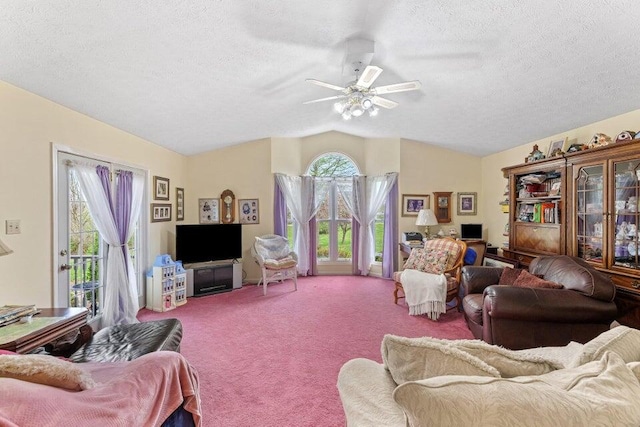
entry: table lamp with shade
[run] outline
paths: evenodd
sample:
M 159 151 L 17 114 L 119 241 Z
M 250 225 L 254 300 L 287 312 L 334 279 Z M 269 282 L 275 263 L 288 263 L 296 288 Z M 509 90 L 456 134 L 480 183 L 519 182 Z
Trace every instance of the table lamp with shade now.
M 425 236 L 429 239 L 429 226 L 436 225 L 438 224 L 437 218 L 431 209 L 421 209 L 418 214 L 416 221 L 416 226 L 425 226 Z
M 7 255 L 13 253 L 13 252 L 14 251 L 9 248 L 0 240 L 0 256 Z

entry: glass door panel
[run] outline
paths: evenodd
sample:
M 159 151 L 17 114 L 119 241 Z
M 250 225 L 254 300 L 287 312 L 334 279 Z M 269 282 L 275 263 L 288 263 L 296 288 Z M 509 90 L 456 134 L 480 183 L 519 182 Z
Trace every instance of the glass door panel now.
M 614 265 L 622 267 L 631 268 L 636 270 L 640 269 L 639 256 L 639 244 L 637 227 L 639 223 L 638 219 L 639 197 L 640 161 L 636 160 L 629 161 L 617 162 L 614 165 L 615 181 L 615 197 L 614 206 L 615 212 L 614 261 Z
M 577 217 L 576 231 L 577 247 L 577 256 L 589 261 L 602 264 L 603 262 L 603 249 L 604 217 L 603 202 L 604 198 L 603 169 L 602 165 L 594 165 L 580 168 L 576 182 L 576 199 L 577 205 L 576 209 Z

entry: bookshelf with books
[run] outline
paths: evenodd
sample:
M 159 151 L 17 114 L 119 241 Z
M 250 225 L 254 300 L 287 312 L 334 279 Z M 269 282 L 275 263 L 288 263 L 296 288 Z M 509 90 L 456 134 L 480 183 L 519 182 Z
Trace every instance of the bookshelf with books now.
M 509 181 L 509 242 L 508 249 L 503 250 L 504 256 L 517 260 L 527 266 L 531 260 L 537 256 L 559 254 L 564 253 L 563 198 L 565 183 L 565 158 L 559 157 L 515 166 L 503 169 L 503 173 Z

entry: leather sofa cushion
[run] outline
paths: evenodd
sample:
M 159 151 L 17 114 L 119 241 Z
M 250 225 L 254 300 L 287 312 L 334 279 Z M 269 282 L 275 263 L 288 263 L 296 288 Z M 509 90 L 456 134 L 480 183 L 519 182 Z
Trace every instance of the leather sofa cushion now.
M 542 275 L 545 280 L 561 284 L 567 289 L 576 291 L 596 299 L 607 302 L 613 301 L 615 297 L 615 286 L 608 276 L 596 270 L 583 260 L 579 258 L 562 255 L 560 256 L 552 256 L 538 257 L 533 260 L 529 267 L 529 272 L 536 275 Z
M 70 360 L 74 362 L 106 362 L 127 361 L 135 359 L 145 354 L 156 351 L 179 351 L 182 334 L 182 325 L 178 319 L 161 319 L 163 320 L 150 321 L 127 325 L 118 325 L 105 328 L 99 331 L 83 346 L 70 356 Z
M 465 296 L 463 305 L 465 316 L 470 320 L 479 325 L 482 325 L 483 321 L 483 304 L 484 294 L 470 294 Z

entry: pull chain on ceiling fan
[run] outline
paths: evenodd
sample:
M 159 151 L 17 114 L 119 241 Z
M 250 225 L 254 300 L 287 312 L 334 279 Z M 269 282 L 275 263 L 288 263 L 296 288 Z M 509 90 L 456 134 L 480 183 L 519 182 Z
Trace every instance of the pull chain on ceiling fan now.
M 375 116 L 378 111 L 378 107 L 389 109 L 395 108 L 399 103 L 379 96 L 377 95 L 410 91 L 419 89 L 422 86 L 418 80 L 376 87 L 371 87 L 374 82 L 384 70 L 380 67 L 369 65 L 364 70 L 358 79 L 345 87 L 335 85 L 314 79 L 306 79 L 307 82 L 330 89 L 342 92 L 342 94 L 305 102 L 302 104 L 308 104 L 332 100 L 340 100 L 333 105 L 336 111 L 342 115 L 343 119 L 348 120 L 352 117 L 358 117 L 368 112 L 370 116 Z M 356 78 L 359 71 L 356 67 Z

